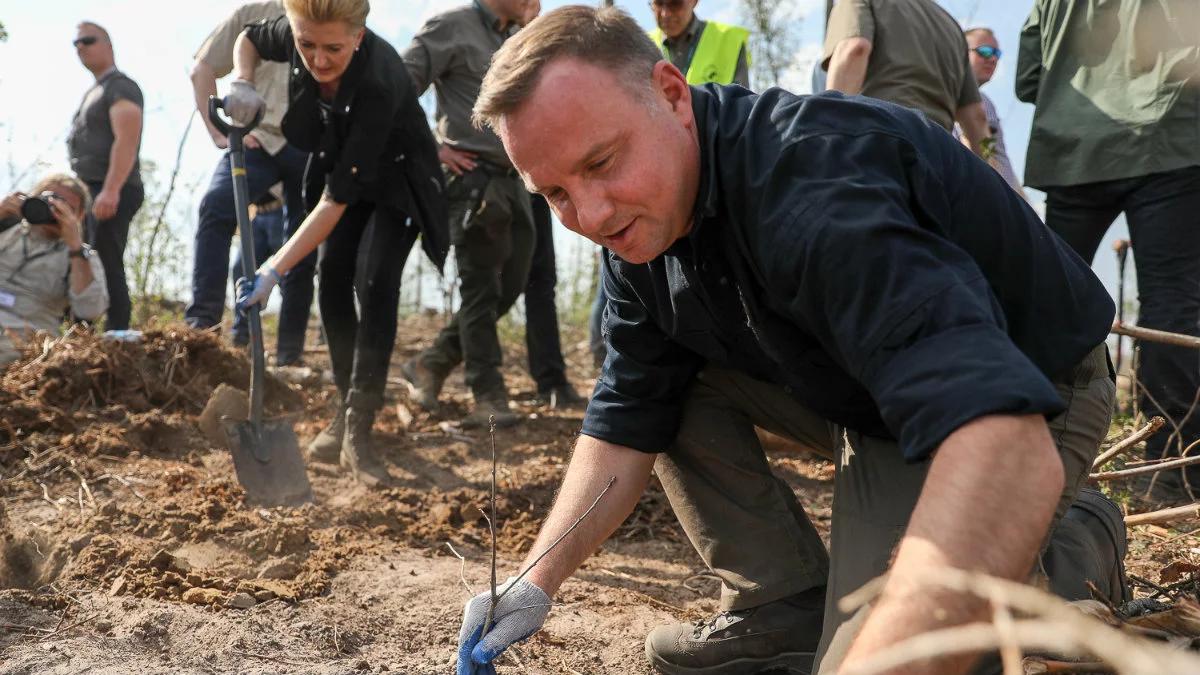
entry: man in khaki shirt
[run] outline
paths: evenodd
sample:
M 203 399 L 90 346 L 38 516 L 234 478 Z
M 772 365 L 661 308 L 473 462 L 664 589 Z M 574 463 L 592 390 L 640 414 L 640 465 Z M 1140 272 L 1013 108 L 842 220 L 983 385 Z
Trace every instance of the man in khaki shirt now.
M 306 212 L 302 196 L 303 180 L 308 154 L 289 144 L 284 137 L 280 125 L 287 106 L 289 67 L 286 63 L 262 61 L 256 70 L 256 88 L 268 103 L 262 121 L 245 139 L 248 194 L 251 204 L 263 198 L 275 183 L 282 183 L 285 208 L 285 239 L 297 229 Z M 220 324 L 224 310 L 230 244 L 236 225 L 229 157 L 226 151 L 215 169 L 207 192 L 201 202 L 195 242 L 192 290 L 194 299 L 185 311 L 185 320 L 195 328 L 208 328 Z M 283 16 L 282 3 L 276 0 L 243 5 L 216 27 L 197 52 L 191 76 L 196 105 L 214 143 L 220 149 L 228 148 L 228 141 L 208 120 L 208 98 L 217 94 L 216 80 L 232 72 L 234 42 L 246 25 Z M 285 274 L 281 284 L 282 303 L 280 313 L 276 361 L 278 365 L 297 364 L 301 359 L 313 293 L 315 253 Z
M 958 122 L 973 151 L 984 155 L 985 140 L 989 137 L 986 116 L 967 56 L 967 45 L 960 27 L 954 19 L 932 0 L 838 0 L 828 20 L 822 66 L 828 70 L 827 88 L 853 95 L 861 94 L 919 110 L 931 120 L 949 131 Z
M 103 267 L 99 258 L 82 242 L 81 221 L 90 200 L 87 187 L 74 176 L 53 173 L 39 181 L 30 194 L 12 193 L 0 201 L 0 221 L 19 219 L 19 223 L 0 233 L 0 369 L 19 357 L 18 342 L 31 338 L 34 331 L 59 332 L 63 317 L 68 311 L 77 319 L 97 320 L 109 306 Z M 22 216 L 22 206 L 29 197 L 38 197 L 50 206 L 50 220 L 31 223 Z

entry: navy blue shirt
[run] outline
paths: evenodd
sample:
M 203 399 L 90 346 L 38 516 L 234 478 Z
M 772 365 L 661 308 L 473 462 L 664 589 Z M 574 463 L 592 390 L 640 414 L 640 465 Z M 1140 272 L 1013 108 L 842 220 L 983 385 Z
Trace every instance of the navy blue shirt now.
M 1111 298 L 1091 271 L 992 170 L 943 130 L 913 111 L 880 101 L 834 93 L 799 97 L 774 88 L 759 96 L 740 88 L 709 85 L 692 89 L 701 149 L 701 176 L 692 230 L 652 262 L 634 265 L 606 253 L 602 277 L 609 300 L 603 329 L 609 353 L 583 423 L 583 434 L 647 452 L 667 451 L 676 436 L 687 386 L 706 362 L 774 383 L 827 420 L 873 436 L 896 439 L 908 461 L 924 460 L 956 428 L 987 413 L 1055 415 L 1065 408 L 1051 381 L 1063 376 L 1108 334 L 1115 310 Z

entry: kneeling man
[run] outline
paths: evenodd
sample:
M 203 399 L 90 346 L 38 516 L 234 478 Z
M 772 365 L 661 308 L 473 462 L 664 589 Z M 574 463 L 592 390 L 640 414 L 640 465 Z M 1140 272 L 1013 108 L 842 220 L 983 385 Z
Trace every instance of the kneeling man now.
M 664 673 L 745 673 L 778 666 L 834 672 L 915 634 L 988 616 L 985 603 L 917 585 L 921 572 L 940 566 L 977 570 L 1008 579 L 1027 579 L 1053 523 L 1073 501 L 1109 424 L 1114 386 L 1104 345 L 1115 307 L 1097 279 L 992 169 L 919 114 L 884 102 L 835 94 L 796 96 L 775 88 L 758 96 L 739 87 L 693 86 L 621 11 L 577 6 L 558 9 L 531 23 L 497 52 L 475 107 L 476 119 L 495 128 L 528 189 L 543 194 L 566 226 L 606 248 L 602 279 L 609 301 L 604 330 L 609 353 L 557 500 L 532 551 L 536 555 L 557 540 L 615 478 L 593 512 L 500 600 L 495 622 L 481 641 L 487 594 L 468 602 L 460 643 L 459 673 L 478 672 L 506 646 L 540 629 L 557 588 L 629 515 L 655 470 L 687 535 L 722 583 L 722 613 L 710 621 L 655 629 L 646 641 L 649 660 Z M 757 425 L 833 457 L 837 468 L 829 554 L 788 485 L 773 475 L 753 429 Z M 886 571 L 891 574 L 872 609 L 847 616 L 836 601 Z M 921 664 L 914 672 L 966 672 L 974 655 Z

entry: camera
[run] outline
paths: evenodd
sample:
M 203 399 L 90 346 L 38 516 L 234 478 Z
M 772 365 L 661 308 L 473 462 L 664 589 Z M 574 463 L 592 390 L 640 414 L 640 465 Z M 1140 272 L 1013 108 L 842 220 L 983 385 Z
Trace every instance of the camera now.
M 21 216 L 32 225 L 44 225 L 57 223 L 50 204 L 54 200 L 59 199 L 53 192 L 45 191 L 39 195 L 27 197 L 21 205 Z

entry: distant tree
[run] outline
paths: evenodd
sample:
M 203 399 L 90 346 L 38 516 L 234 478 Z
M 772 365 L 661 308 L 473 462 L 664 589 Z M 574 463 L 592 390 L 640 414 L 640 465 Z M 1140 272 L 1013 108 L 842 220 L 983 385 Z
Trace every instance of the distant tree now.
M 770 87 L 782 85 L 790 72 L 797 67 L 796 58 L 799 45 L 799 30 L 802 20 L 795 0 L 741 0 L 742 15 L 751 35 L 749 44 L 751 60 L 751 83 L 755 89 L 760 91 Z
M 7 41 L 9 35 L 2 21 L 0 21 L 0 42 Z

